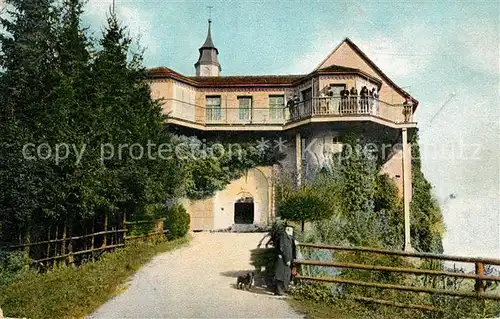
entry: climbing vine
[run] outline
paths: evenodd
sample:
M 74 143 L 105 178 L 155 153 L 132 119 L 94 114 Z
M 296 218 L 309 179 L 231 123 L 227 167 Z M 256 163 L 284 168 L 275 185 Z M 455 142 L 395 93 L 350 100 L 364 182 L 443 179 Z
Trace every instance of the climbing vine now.
M 182 143 L 189 146 L 180 150 L 180 154 L 176 154 L 179 159 L 183 164 L 185 177 L 183 186 L 178 193 L 179 197 L 185 196 L 190 199 L 197 200 L 203 199 L 212 196 L 218 191 L 223 190 L 228 184 L 244 175 L 250 169 L 259 166 L 267 166 L 275 164 L 285 156 L 277 150 L 271 150 L 263 151 L 258 149 L 256 144 L 247 141 L 236 143 L 232 143 L 215 139 L 205 143 L 195 137 L 189 137 L 180 135 L 173 137 L 174 145 L 178 145 Z

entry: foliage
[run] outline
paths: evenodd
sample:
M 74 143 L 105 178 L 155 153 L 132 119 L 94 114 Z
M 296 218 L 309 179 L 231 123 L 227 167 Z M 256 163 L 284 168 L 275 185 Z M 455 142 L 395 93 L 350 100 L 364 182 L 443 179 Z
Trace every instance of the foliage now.
M 189 242 L 189 238 L 184 237 L 175 241 L 161 241 L 157 243 L 150 241 L 131 244 L 111 254 L 106 254 L 96 262 L 85 264 L 78 268 L 68 267 L 57 268 L 45 274 L 38 274 L 34 272 L 30 272 L 9 285 L 0 287 L 0 304 L 5 315 L 11 317 L 44 318 L 81 318 L 94 311 L 102 304 L 115 294 L 117 289 L 134 273 L 157 253 L 173 250 Z
M 171 140 L 164 130 L 164 118 L 159 101 L 152 100 L 140 54 L 131 52 L 131 40 L 112 12 L 108 18 L 106 27 L 99 42 L 99 50 L 94 49 L 95 44 L 81 25 L 83 2 L 79 0 L 52 1 L 48 0 L 29 1 L 12 0 L 8 2 L 14 9 L 0 20 L 7 33 L 0 34 L 1 53 L 0 58 L 0 100 L 2 107 L 0 123 L 0 221 L 0 242 L 11 243 L 21 235 L 21 240 L 44 238 L 43 226 L 63 222 L 68 224 L 126 213 L 129 220 L 151 217 L 154 212 L 150 208 L 164 203 L 175 196 L 184 178 L 184 171 L 179 162 L 172 160 L 150 160 L 146 155 L 138 159 L 126 149 L 118 154 L 118 145 L 146 144 L 161 145 Z M 37 146 L 45 142 L 53 148 L 62 143 L 70 146 L 68 157 L 57 162 L 54 152 L 45 160 L 30 160 L 22 157 L 23 146 L 30 142 Z M 115 149 L 114 157 L 102 152 L 107 144 Z M 71 147 L 84 151 L 80 162 Z
M 404 227 L 402 202 L 395 184 L 387 175 L 380 174 L 380 158 L 362 151 L 365 141 L 355 134 L 348 134 L 344 139 L 345 146 L 341 154 L 333 158 L 333 165 L 318 173 L 312 183 L 314 189 L 332 207 L 333 213 L 330 218 L 314 222 L 311 230 L 305 234 L 305 241 L 317 243 L 335 244 L 345 246 L 358 246 L 377 247 L 396 250 L 402 249 Z M 344 292 L 329 299 L 327 304 L 334 309 L 331 313 L 341 313 L 349 309 L 347 318 L 399 318 L 403 317 L 426 318 L 440 318 L 471 317 L 481 312 L 475 303 L 470 311 L 462 307 L 448 307 L 447 303 L 457 305 L 457 298 L 431 296 L 345 285 L 333 285 L 337 291 Z M 415 137 L 413 149 L 413 179 L 414 191 L 412 205 L 412 243 L 419 250 L 440 252 L 442 229 L 442 218 L 437 204 L 431 193 L 432 188 L 422 175 L 417 141 Z M 339 276 L 354 280 L 395 284 L 432 286 L 436 287 L 436 280 L 417 279 L 413 276 L 395 273 L 342 269 L 334 269 L 329 273 L 320 267 L 307 267 L 303 271 L 314 276 Z M 329 256 L 321 256 L 313 255 L 314 251 L 303 250 L 306 259 L 333 260 L 340 262 L 405 267 L 411 266 L 407 260 L 398 257 L 352 252 L 338 252 Z M 355 295 L 418 304 L 438 304 L 446 309 L 446 316 L 439 316 L 415 310 L 403 310 L 396 308 L 360 303 L 350 299 L 348 295 Z M 300 305 L 325 304 L 322 300 L 325 292 L 332 288 L 322 284 L 313 285 L 302 283 L 295 295 Z M 425 264 L 421 267 L 436 269 L 442 269 L 442 264 Z M 286 185 L 281 192 L 292 193 Z M 488 314 L 494 313 L 490 304 Z
M 277 214 L 284 219 L 294 221 L 306 221 L 321 220 L 327 218 L 333 214 L 331 208 L 321 195 L 316 190 L 316 189 L 310 186 L 304 186 L 285 199 L 277 208 Z
M 442 238 L 445 230 L 443 218 L 440 209 L 439 205 L 432 193 L 432 186 L 425 178 L 421 169 L 420 149 L 418 143 L 418 135 L 416 132 L 412 140 L 412 174 L 413 192 L 412 201 L 410 206 L 411 226 L 411 241 L 412 247 L 420 251 L 436 253 L 443 253 Z
M 335 155 L 331 166 L 319 173 L 312 182 L 313 192 L 327 202 L 331 212 L 330 217 L 313 223 L 313 230 L 306 235 L 306 241 L 345 245 L 381 247 L 395 247 L 403 245 L 400 232 L 403 224 L 400 201 L 396 187 L 390 179 L 378 173 L 377 158 L 364 150 L 359 138 L 354 134 L 345 134 L 344 139 L 345 145 L 341 154 Z
M 16 280 L 20 278 L 28 272 L 31 264 L 31 261 L 28 255 L 25 251 L 8 252 L 0 249 L 0 287 L 5 286 Z
M 298 286 L 296 290 L 294 290 L 293 294 L 297 299 L 301 300 L 307 300 L 315 302 L 328 303 L 326 304 L 332 303 L 335 297 L 332 291 L 328 285 L 322 284 L 314 282 L 305 282 Z
M 169 239 L 175 239 L 180 238 L 186 235 L 189 230 L 190 222 L 190 217 L 183 206 L 179 204 L 175 204 L 169 209 L 169 213 L 165 222 L 166 229 L 169 231 L 168 235 Z
M 262 166 L 271 165 L 283 158 L 283 154 L 277 151 L 260 152 L 255 145 L 247 141 L 242 141 L 236 144 L 215 139 L 207 142 L 205 144 L 196 137 L 178 136 L 173 136 L 173 146 L 178 149 L 178 158 L 182 161 L 186 174 L 185 182 L 183 186 L 182 196 L 195 200 L 202 199 L 212 196 L 218 191 L 223 190 L 231 181 L 239 178 L 245 174 L 249 169 L 258 166 Z M 180 144 L 185 147 L 179 148 Z

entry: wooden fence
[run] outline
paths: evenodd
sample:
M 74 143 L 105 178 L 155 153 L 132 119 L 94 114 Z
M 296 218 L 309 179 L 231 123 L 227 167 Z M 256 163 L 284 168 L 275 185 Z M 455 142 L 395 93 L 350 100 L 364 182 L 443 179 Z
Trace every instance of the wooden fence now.
M 45 268 L 52 266 L 61 261 L 68 265 L 80 264 L 84 261 L 95 261 L 103 252 L 112 250 L 125 246 L 127 241 L 139 239 L 166 235 L 168 231 L 164 229 L 163 225 L 165 218 L 152 220 L 132 221 L 127 221 L 125 213 L 118 226 L 115 222 L 113 225 L 108 224 L 108 216 L 104 217 L 104 230 L 87 234 L 76 236 L 68 236 L 68 228 L 64 226 L 62 234 L 62 238 L 58 238 L 58 232 L 56 228 L 55 239 L 51 239 L 51 231 L 48 232 L 48 240 L 35 242 L 30 242 L 9 246 L 8 250 L 24 249 L 33 260 L 32 262 L 34 266 Z M 154 225 L 154 231 L 138 235 L 127 235 L 135 225 L 143 225 L 150 224 Z M 40 254 L 41 250 L 43 253 L 43 258 L 37 258 Z M 94 223 L 91 228 L 94 230 Z M 37 253 L 33 253 L 35 249 Z
M 314 276 L 308 276 L 301 274 L 296 275 L 296 279 L 310 281 L 351 285 L 376 288 L 396 290 L 419 293 L 423 293 L 481 299 L 500 300 L 500 295 L 485 292 L 487 281 L 496 282 L 500 282 L 500 276 L 495 276 L 485 275 L 485 265 L 500 266 L 500 259 L 476 258 L 443 255 L 427 253 L 415 253 L 360 247 L 348 247 L 314 244 L 299 244 L 298 247 L 315 250 L 344 251 L 406 257 L 415 261 L 424 259 L 470 263 L 475 264 L 475 273 L 464 273 L 439 270 L 372 265 L 331 261 L 310 260 L 302 259 L 293 261 L 297 265 L 304 265 L 380 272 L 402 273 L 406 274 L 419 275 L 439 276 L 449 278 L 461 278 L 475 281 L 474 291 L 466 291 L 402 285 L 354 280 L 341 276 L 330 276 L 326 277 Z M 399 307 L 433 311 L 440 311 L 439 309 L 428 305 L 424 305 L 406 304 L 388 300 L 377 299 L 360 296 L 352 296 L 355 300 L 375 303 Z

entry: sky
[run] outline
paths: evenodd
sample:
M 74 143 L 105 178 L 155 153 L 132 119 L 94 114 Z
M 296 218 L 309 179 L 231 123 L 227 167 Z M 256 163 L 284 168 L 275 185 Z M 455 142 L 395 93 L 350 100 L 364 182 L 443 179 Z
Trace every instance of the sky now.
M 147 67 L 167 66 L 185 75 L 194 75 L 199 48 L 205 40 L 208 26 L 208 6 L 212 6 L 212 38 L 218 50 L 223 75 L 300 74 L 311 72 L 345 37 L 349 37 L 393 80 L 420 101 L 415 117 L 418 123 L 424 174 L 434 187 L 434 193 L 441 205 L 447 229 L 444 244 L 445 253 L 471 256 L 500 257 L 500 1 L 357 1 L 353 0 L 323 1 L 214 1 L 114 0 L 118 16 L 145 48 L 145 63 Z M 83 21 L 98 38 L 113 0 L 88 0 Z

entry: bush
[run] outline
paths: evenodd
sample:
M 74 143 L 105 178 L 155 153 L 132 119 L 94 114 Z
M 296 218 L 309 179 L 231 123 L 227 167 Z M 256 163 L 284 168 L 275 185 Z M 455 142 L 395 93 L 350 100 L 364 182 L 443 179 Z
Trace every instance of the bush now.
M 332 303 L 335 297 L 335 296 L 332 292 L 331 285 L 321 284 L 323 283 L 309 282 L 304 282 L 299 284 L 293 292 L 294 297 L 298 299 L 314 301 L 315 302 Z
M 0 250 L 0 287 L 5 286 L 13 282 L 19 278 L 24 274 L 28 272 L 31 264 L 31 260 L 28 256 L 27 252 L 23 251 L 8 252 L 6 251 Z
M 180 238 L 184 236 L 188 233 L 190 226 L 190 217 L 185 208 L 182 205 L 178 204 L 173 206 L 172 206 L 167 217 L 165 221 L 165 228 L 169 231 L 168 236 L 169 240 Z

